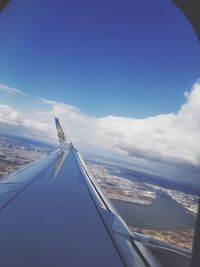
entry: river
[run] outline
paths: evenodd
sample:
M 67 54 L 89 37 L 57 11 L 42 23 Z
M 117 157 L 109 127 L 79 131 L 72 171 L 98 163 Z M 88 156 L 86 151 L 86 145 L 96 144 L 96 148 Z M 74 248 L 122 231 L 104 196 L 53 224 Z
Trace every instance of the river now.
M 146 206 L 148 205 L 137 204 L 120 200 L 111 200 L 114 205 L 117 209 L 123 218 L 129 226 L 152 230 L 182 230 L 190 228 L 194 228 L 195 220 L 192 214 L 191 214 L 183 207 L 168 195 L 162 192 L 159 192 L 157 197 L 150 206 Z

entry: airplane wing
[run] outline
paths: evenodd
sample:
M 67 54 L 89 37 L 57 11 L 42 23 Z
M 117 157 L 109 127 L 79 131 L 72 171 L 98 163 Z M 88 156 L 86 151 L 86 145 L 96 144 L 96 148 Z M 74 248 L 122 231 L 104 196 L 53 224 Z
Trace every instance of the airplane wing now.
M 15 173 L 1 180 L 0 185 L 0 227 L 1 231 L 0 240 L 0 258 L 1 266 L 8 267 L 26 266 L 49 267 L 84 266 L 119 267 L 124 266 L 137 267 L 152 266 L 157 267 L 162 266 L 157 260 L 155 256 L 147 246 L 143 245 L 139 237 L 131 233 L 125 223 L 98 186 L 86 166 L 79 153 L 70 141 L 67 140 L 57 117 L 55 120 L 60 144 L 60 148 L 39 160 L 36 161 L 19 170 Z

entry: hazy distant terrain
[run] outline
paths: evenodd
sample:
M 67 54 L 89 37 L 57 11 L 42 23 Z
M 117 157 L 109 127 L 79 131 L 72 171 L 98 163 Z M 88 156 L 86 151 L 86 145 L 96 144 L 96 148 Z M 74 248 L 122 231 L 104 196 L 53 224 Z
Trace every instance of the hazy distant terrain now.
M 13 172 L 21 167 L 26 165 L 31 162 L 40 158 L 48 153 L 53 148 L 49 146 L 40 142 L 33 141 L 26 139 L 15 137 L 7 136 L 3 135 L 5 136 L 0 136 L 0 178 L 1 178 Z

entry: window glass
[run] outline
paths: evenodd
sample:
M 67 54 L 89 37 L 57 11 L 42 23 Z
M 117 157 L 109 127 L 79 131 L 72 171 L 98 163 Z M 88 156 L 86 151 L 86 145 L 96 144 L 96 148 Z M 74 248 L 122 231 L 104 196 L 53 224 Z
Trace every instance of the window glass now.
M 170 1 L 129 0 L 89 1 L 74 0 L 64 1 L 39 1 L 13 0 L 0 12 L 0 179 L 25 165 L 50 153 L 57 145 L 57 135 L 53 120 L 56 115 L 75 146 L 83 154 L 87 164 L 97 182 L 119 212 L 132 232 L 152 237 L 187 253 L 191 252 L 198 207 L 198 198 L 200 190 L 199 168 L 200 158 L 200 83 L 199 78 L 200 61 L 199 44 L 191 25 L 177 7 Z

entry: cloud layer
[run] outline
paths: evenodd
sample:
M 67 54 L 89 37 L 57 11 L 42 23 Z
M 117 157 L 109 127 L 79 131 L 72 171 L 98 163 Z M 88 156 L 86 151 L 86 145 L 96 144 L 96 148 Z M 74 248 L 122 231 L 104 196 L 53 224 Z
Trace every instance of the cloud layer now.
M 76 107 L 51 100 L 35 98 L 30 101 L 40 102 L 41 108 L 31 115 L 27 115 L 19 109 L 6 105 L 0 104 L 0 122 L 15 125 L 21 127 L 23 133 L 25 129 L 31 129 L 32 135 L 47 140 L 56 140 L 56 133 L 53 121 L 54 116 L 58 116 L 66 132 L 67 131 L 74 144 L 81 149 L 103 153 L 110 153 L 124 157 L 136 159 L 146 159 L 151 161 L 167 163 L 173 165 L 188 165 L 192 164 L 196 166 L 200 165 L 200 83 L 199 81 L 193 85 L 189 92 L 185 92 L 186 100 L 177 113 L 163 114 L 142 119 L 112 116 L 112 115 L 99 118 L 87 115 L 82 112 Z M 0 84 L 0 89 L 9 93 L 26 95 L 22 91 Z
M 7 85 L 0 83 L 0 90 L 10 94 L 18 94 L 23 96 L 27 96 L 27 94 L 23 93 L 21 90 L 7 86 Z

